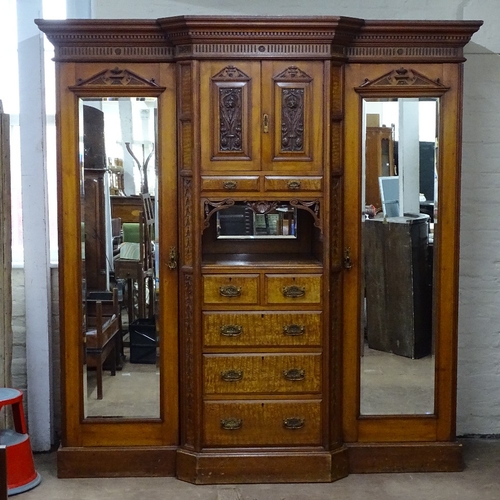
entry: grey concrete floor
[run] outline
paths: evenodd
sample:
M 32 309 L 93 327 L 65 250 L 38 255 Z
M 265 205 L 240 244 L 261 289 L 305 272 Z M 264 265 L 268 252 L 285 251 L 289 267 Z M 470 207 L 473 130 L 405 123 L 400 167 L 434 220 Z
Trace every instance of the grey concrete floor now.
M 330 499 L 349 500 L 417 500 L 500 500 L 500 439 L 462 439 L 466 469 L 459 473 L 410 473 L 353 475 L 333 483 L 309 484 L 262 484 L 222 486 L 197 486 L 171 478 L 57 479 L 55 453 L 35 454 L 35 465 L 42 478 L 41 484 L 35 488 L 10 498 L 22 500 L 236 500 L 322 500 Z

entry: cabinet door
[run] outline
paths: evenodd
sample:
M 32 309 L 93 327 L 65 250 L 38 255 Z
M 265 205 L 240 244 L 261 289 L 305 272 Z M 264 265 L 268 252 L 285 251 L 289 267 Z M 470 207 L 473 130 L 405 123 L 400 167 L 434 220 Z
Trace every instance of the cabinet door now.
M 228 61 L 217 61 L 215 62 L 205 62 L 200 65 L 201 97 L 200 107 L 201 167 L 203 171 L 224 170 L 251 171 L 260 169 L 260 107 L 260 62 Z
M 264 61 L 262 65 L 262 158 L 263 170 L 313 172 L 321 172 L 324 160 L 324 117 L 325 109 L 323 63 L 318 61 Z

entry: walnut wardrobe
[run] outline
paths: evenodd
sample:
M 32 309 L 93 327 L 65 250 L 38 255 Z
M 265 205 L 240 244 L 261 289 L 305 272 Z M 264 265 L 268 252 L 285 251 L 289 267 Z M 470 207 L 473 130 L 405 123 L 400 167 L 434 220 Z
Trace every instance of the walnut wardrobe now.
M 463 47 L 482 24 L 478 21 L 370 21 L 345 17 L 227 17 L 183 16 L 149 20 L 97 20 L 35 21 L 56 48 L 62 428 L 57 470 L 60 477 L 137 476 L 175 476 L 194 483 L 303 482 L 333 481 L 357 472 L 396 471 L 456 471 L 462 468 L 461 448 L 455 437 L 458 253 Z M 110 294 L 119 295 L 121 331 L 111 339 L 110 359 L 104 361 L 102 399 L 95 397 L 95 372 L 85 361 L 94 301 L 110 313 L 102 321 L 114 321 Z M 137 200 L 135 214 L 112 218 L 110 195 Z M 115 272 L 117 259 L 134 261 L 141 272 L 124 278 Z M 97 247 L 103 256 L 97 266 L 85 265 Z M 99 179 L 100 201 L 90 195 L 92 179 Z M 145 249 L 154 250 L 154 264 L 142 265 Z M 99 214 L 100 232 L 87 222 L 94 210 Z M 146 225 L 145 196 L 155 205 Z M 93 123 L 83 119 L 83 113 L 98 116 Z

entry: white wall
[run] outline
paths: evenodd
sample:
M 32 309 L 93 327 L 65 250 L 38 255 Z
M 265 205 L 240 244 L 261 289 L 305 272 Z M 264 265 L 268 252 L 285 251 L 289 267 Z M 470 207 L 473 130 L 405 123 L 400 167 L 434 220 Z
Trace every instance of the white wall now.
M 441 20 L 480 19 L 486 22 L 466 48 L 464 107 L 464 127 L 461 274 L 459 333 L 458 422 L 457 434 L 500 434 L 500 196 L 498 192 L 500 184 L 500 57 L 494 52 L 500 52 L 500 5 L 498 0 L 341 0 L 334 2 L 327 0 L 188 0 L 183 1 L 161 0 L 93 0 L 93 16 L 100 18 L 154 18 L 181 15 L 336 15 L 359 17 L 366 19 L 437 19 Z

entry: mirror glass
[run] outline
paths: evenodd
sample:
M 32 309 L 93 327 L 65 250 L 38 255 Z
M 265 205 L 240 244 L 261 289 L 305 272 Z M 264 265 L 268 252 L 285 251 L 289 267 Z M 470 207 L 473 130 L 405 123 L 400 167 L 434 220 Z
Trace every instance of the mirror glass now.
M 217 239 L 265 239 L 269 238 L 276 239 L 296 239 L 297 235 L 297 219 L 296 208 L 291 206 L 287 203 L 280 203 L 276 208 L 269 212 L 263 213 L 255 212 L 247 203 L 237 202 L 233 205 L 218 212 L 217 213 Z
M 159 418 L 159 341 L 156 321 L 158 309 L 158 277 L 156 259 L 158 254 L 157 193 L 157 97 L 122 97 L 92 98 L 79 99 L 79 130 L 80 140 L 82 237 L 83 317 L 83 388 L 85 417 Z
M 439 98 L 425 98 L 373 99 L 363 99 L 363 176 L 362 225 L 364 294 L 362 298 L 361 365 L 360 414 L 366 415 L 409 414 L 434 414 L 435 368 L 433 322 L 433 256 L 437 223 L 438 142 Z

